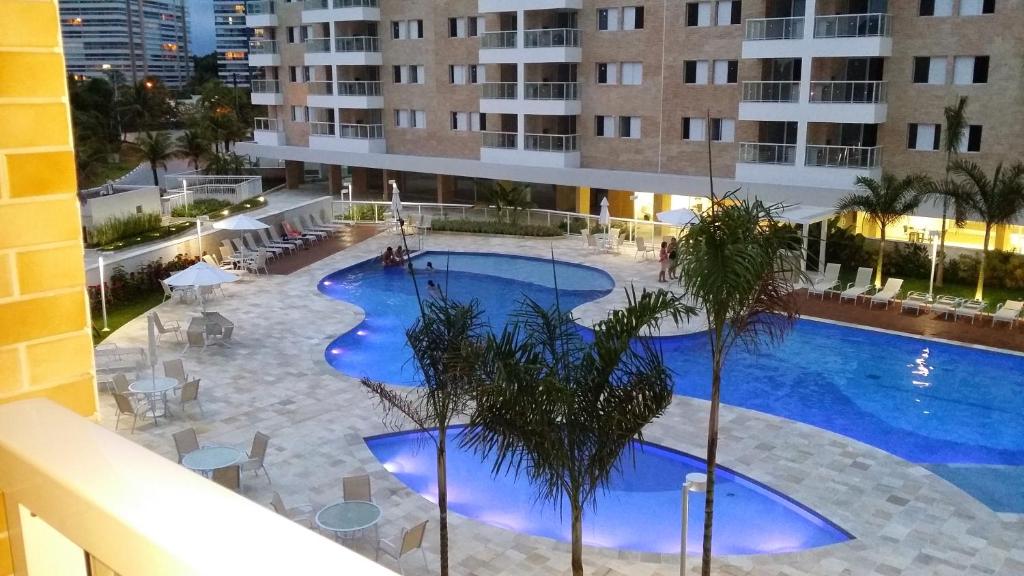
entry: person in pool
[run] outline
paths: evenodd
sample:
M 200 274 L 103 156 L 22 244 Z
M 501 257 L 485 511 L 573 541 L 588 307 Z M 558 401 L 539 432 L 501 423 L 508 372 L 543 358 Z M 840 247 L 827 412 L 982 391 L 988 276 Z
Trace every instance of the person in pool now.
M 394 255 L 395 259 L 395 265 L 401 265 L 405 263 L 406 254 L 402 246 L 400 244 L 395 251 Z
M 425 271 L 432 274 L 435 270 L 431 261 L 427 261 L 425 268 Z
M 388 246 L 385 251 L 381 258 L 382 262 L 382 265 L 386 267 L 394 265 L 396 262 L 395 255 L 392 247 Z
M 443 298 L 443 295 L 438 285 L 432 280 L 428 280 L 427 285 L 427 290 L 428 294 L 431 298 L 439 300 Z

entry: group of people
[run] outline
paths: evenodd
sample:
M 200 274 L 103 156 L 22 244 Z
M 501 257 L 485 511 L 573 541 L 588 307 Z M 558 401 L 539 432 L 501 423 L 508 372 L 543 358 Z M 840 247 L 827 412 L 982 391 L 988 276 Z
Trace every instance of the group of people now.
M 382 265 L 386 267 L 393 266 L 400 266 L 405 264 L 407 255 L 403 247 L 400 245 L 394 249 L 392 247 L 388 246 L 381 257 Z
M 662 241 L 660 249 L 659 256 L 660 270 L 658 280 L 660 283 L 679 278 L 673 265 L 676 261 L 678 250 L 678 240 L 673 236 L 668 242 Z

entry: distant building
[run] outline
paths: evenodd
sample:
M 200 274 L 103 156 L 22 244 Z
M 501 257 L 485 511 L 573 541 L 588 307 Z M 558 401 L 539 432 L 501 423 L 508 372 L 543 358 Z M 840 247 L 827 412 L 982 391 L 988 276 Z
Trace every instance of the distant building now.
M 246 26 L 246 3 L 242 0 L 213 0 L 214 12 L 218 74 L 221 80 L 227 85 L 236 85 L 240 87 L 248 87 L 250 82 L 248 59 L 248 42 L 249 32 Z
M 78 77 L 94 77 L 120 71 L 127 82 L 137 82 L 148 76 L 157 77 L 170 87 L 180 87 L 188 81 L 191 71 L 188 31 L 188 13 L 184 0 L 61 0 L 59 4 L 67 72 Z

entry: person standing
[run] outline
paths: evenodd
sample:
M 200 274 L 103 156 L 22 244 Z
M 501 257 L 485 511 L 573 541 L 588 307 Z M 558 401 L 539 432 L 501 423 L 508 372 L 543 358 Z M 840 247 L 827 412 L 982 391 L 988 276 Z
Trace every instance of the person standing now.
M 668 249 L 669 271 L 668 277 L 670 280 L 677 279 L 675 265 L 678 253 L 678 243 L 677 238 L 673 237 L 669 240 Z
M 669 266 L 669 255 L 667 242 L 662 241 L 659 254 L 660 272 L 658 278 L 658 282 L 667 282 L 666 276 Z

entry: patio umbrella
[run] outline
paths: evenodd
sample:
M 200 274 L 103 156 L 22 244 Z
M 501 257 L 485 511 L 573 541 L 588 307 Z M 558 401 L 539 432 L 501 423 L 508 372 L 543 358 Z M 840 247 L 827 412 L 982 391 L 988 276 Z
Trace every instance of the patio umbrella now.
M 205 313 L 205 302 L 199 293 L 199 288 L 237 281 L 239 277 L 234 274 L 227 272 L 204 261 L 200 261 L 186 269 L 176 273 L 164 281 L 171 287 L 194 287 Z
M 225 230 L 252 230 L 267 229 L 270 227 L 258 219 L 242 214 L 213 223 L 214 228 Z
M 683 208 L 679 209 L 657 213 L 656 217 L 660 221 L 664 223 L 680 227 L 689 225 L 699 219 L 700 215 L 690 209 Z
M 599 224 L 605 227 L 606 238 L 609 232 L 610 223 L 609 201 L 606 195 L 602 200 L 600 205 L 601 209 L 599 217 Z
M 390 208 L 393 216 L 396 220 L 399 218 L 399 214 L 402 207 L 400 197 L 400 193 L 396 181 L 391 181 L 392 188 L 391 199 L 391 204 Z
M 158 360 L 157 357 L 157 338 L 154 313 L 150 313 L 147 315 L 148 327 L 148 355 L 151 366 L 151 375 L 155 380 L 155 368 Z

